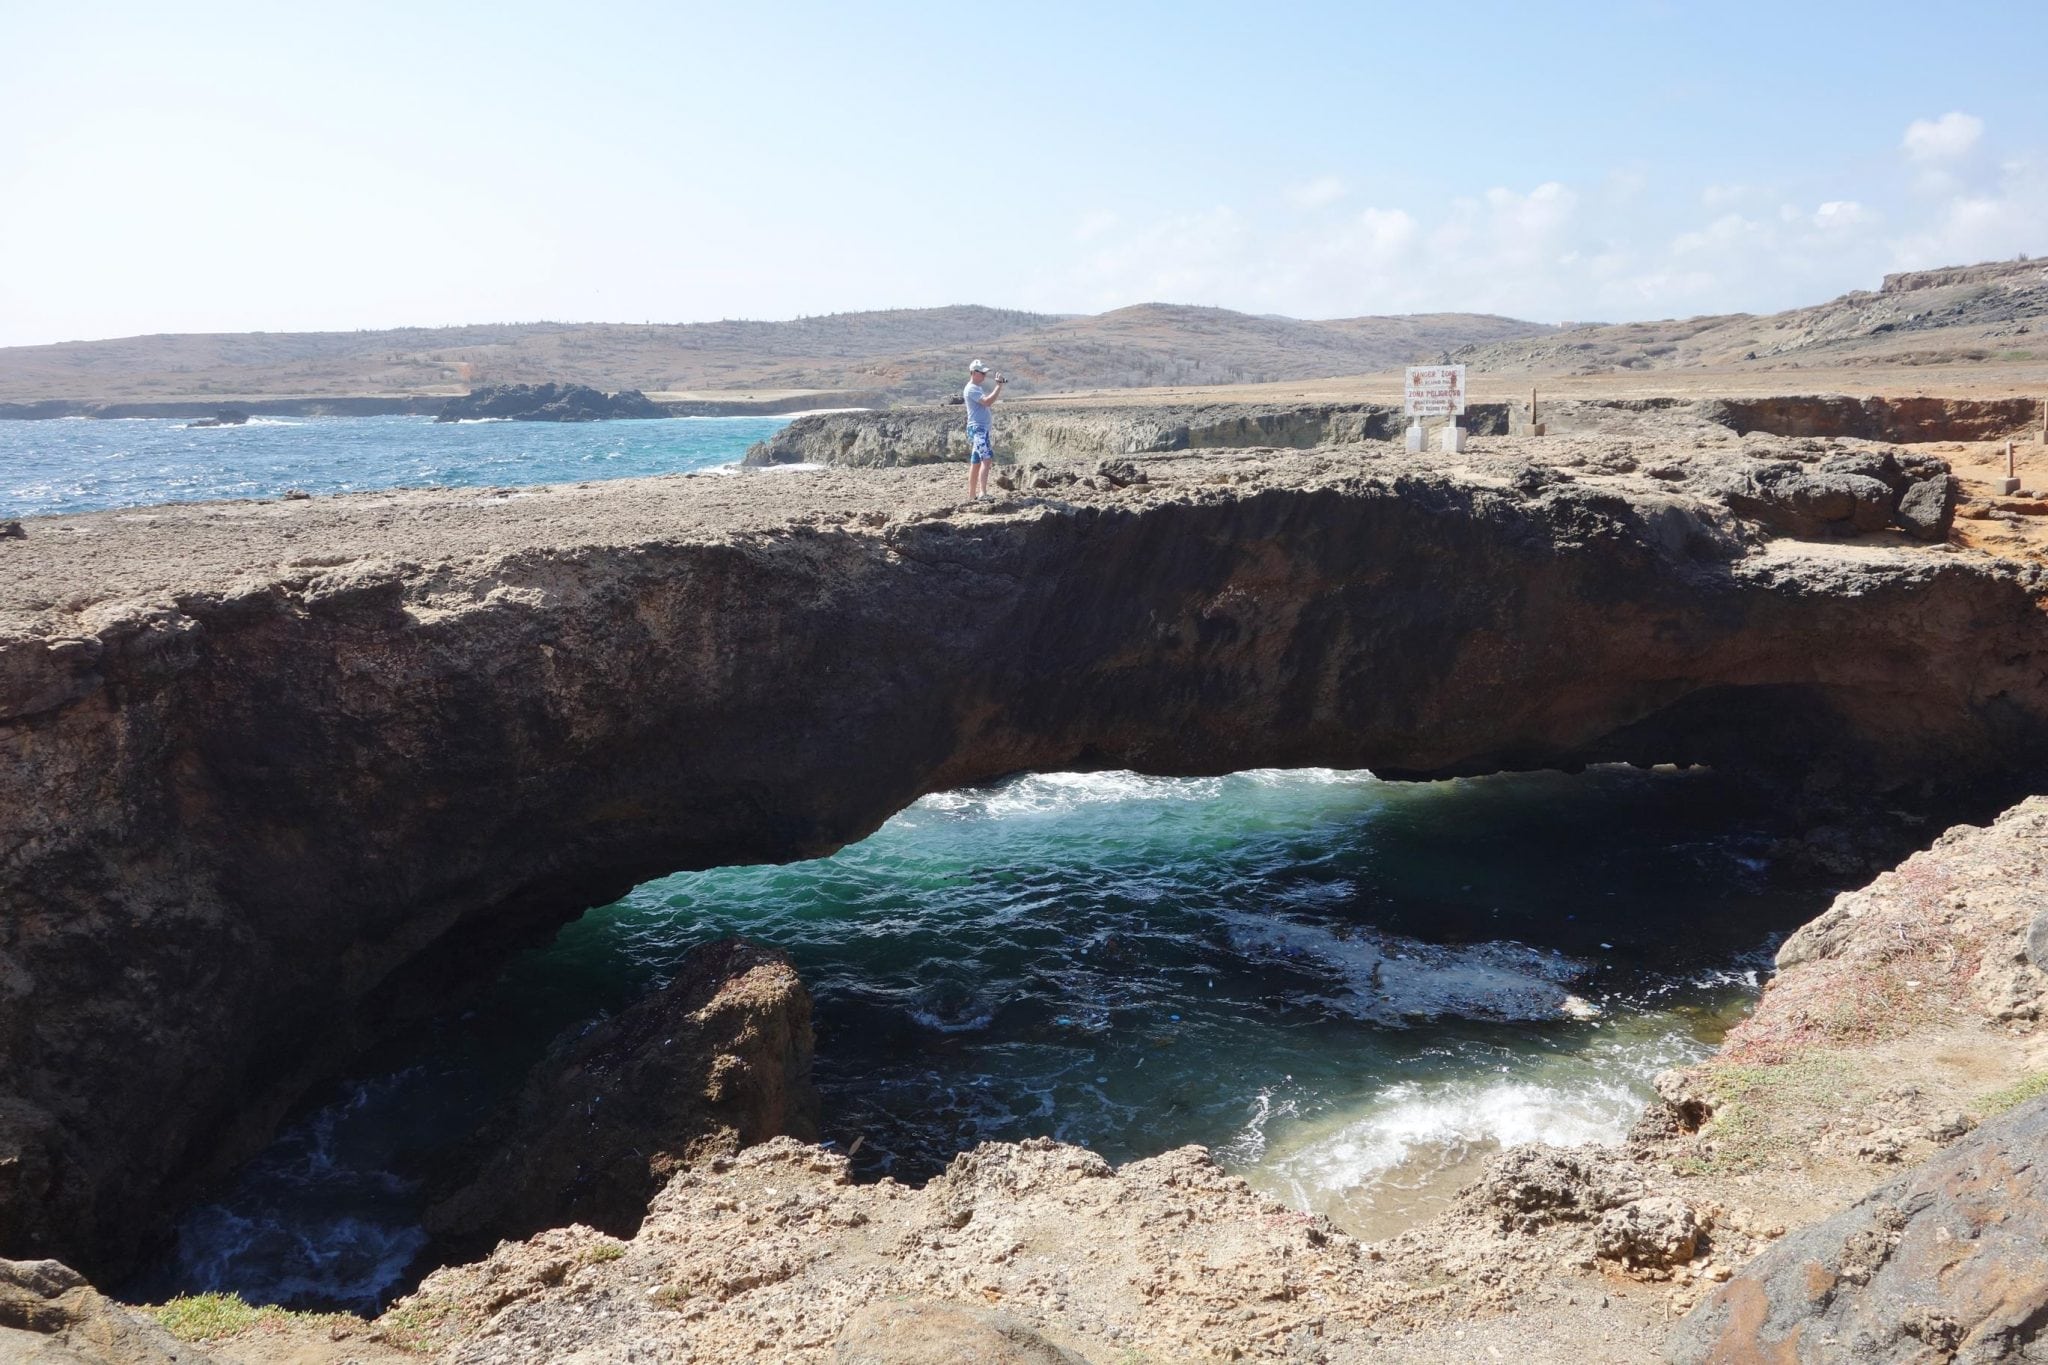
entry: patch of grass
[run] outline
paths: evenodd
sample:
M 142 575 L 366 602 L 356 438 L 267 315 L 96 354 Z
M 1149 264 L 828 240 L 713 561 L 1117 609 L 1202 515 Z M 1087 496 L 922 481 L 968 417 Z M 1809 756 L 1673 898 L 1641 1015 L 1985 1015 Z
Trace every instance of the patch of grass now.
M 1699 1136 L 1712 1150 L 1684 1161 L 1688 1174 L 1728 1174 L 1768 1167 L 1803 1149 L 1819 1125 L 1815 1120 L 1823 1112 L 1839 1109 L 1851 1093 L 1853 1069 L 1841 1058 L 1812 1053 L 1793 1056 L 1777 1064 L 1731 1065 L 1713 1068 L 1705 1078 L 1714 1109 Z
M 139 1309 L 157 1320 L 173 1337 L 186 1342 L 214 1341 L 256 1329 L 275 1331 L 297 1328 L 327 1335 L 337 1341 L 366 1329 L 366 1321 L 352 1314 L 298 1311 L 271 1305 L 251 1305 L 234 1293 L 209 1292 L 197 1295 L 180 1295 L 163 1304 Z
M 146 1309 L 174 1337 L 185 1342 L 203 1342 L 237 1334 L 261 1322 L 266 1310 L 250 1305 L 237 1294 L 210 1292 L 197 1295 L 178 1295 L 165 1303 Z
M 619 1260 L 626 1255 L 626 1247 L 622 1242 L 608 1241 L 592 1245 L 582 1253 L 582 1261 L 587 1264 L 600 1264 Z
M 2012 1085 L 1983 1097 L 1980 1104 L 1984 1117 L 1989 1118 L 2006 1112 L 2027 1102 L 2048 1094 L 2048 1072 L 2041 1072 L 2027 1077 Z

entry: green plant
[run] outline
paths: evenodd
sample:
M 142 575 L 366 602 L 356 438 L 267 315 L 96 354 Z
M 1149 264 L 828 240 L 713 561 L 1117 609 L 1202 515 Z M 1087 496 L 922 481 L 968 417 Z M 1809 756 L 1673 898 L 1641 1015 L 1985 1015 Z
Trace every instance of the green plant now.
M 1987 1095 L 1979 1103 L 1986 1119 L 2001 1114 L 2029 1101 L 2048 1094 L 2048 1072 L 2040 1072 L 2027 1077 L 2012 1085 Z
M 1841 1107 L 1851 1094 L 1853 1070 L 1843 1059 L 1825 1054 L 1796 1055 L 1776 1064 L 1730 1065 L 1710 1069 L 1705 1082 L 1712 1097 L 1712 1113 L 1700 1135 L 1712 1147 L 1709 1153 L 1693 1160 L 1687 1174 L 1725 1174 L 1767 1167 L 1804 1148 L 1815 1129 L 1819 1115 Z
M 172 1335 L 181 1341 L 202 1342 L 233 1335 L 246 1330 L 262 1320 L 266 1310 L 250 1305 L 237 1294 L 209 1292 L 197 1295 L 178 1295 L 167 1302 L 147 1310 Z

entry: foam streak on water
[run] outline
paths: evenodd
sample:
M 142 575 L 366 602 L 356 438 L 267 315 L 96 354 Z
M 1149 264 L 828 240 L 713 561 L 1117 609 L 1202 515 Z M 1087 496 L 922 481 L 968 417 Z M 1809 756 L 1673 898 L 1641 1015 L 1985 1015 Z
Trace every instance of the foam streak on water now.
M 1758 951 L 1818 909 L 1817 898 L 1771 891 L 1762 876 L 1769 821 L 1707 775 L 1603 770 L 1407 785 L 1312 769 L 1178 780 L 1119 773 L 1040 775 L 920 800 L 864 842 L 818 862 L 684 874 L 650 883 L 568 928 L 462 1016 L 365 1068 L 368 1086 L 348 1090 L 187 1221 L 181 1255 L 156 1285 L 219 1285 L 297 1302 L 358 1301 L 406 1244 L 419 1195 L 400 1176 L 464 1135 L 560 1029 L 624 1003 L 705 940 L 734 933 L 786 948 L 814 993 L 826 1139 L 860 1147 L 858 1170 L 918 1181 L 976 1142 L 1051 1133 L 1122 1161 L 1200 1142 L 1274 1196 L 1373 1233 L 1423 1214 L 1483 1156 L 1507 1142 L 1615 1140 L 1639 1112 L 1654 1071 L 1700 1054 L 1754 990 Z

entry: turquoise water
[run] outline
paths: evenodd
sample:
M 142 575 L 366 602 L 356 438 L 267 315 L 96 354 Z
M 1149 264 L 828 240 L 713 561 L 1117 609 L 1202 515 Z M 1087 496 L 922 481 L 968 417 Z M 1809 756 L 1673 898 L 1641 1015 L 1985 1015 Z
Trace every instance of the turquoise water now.
M 393 487 L 525 485 L 583 481 L 689 471 L 733 463 L 752 444 L 780 428 L 788 418 L 686 418 L 569 424 L 492 421 L 439 424 L 426 417 L 256 418 L 240 427 L 196 428 L 179 419 L 0 421 L 0 517 L 44 515 L 181 501 L 276 497 L 291 488 L 322 494 Z
M 1603 769 L 1409 785 L 1338 771 L 1249 772 L 1219 779 L 1153 779 L 1126 773 L 1041 775 L 920 800 L 867 840 L 823 861 L 669 876 L 583 917 L 461 1011 L 363 1065 L 182 1225 L 177 1250 L 132 1292 L 232 1288 L 261 1301 L 373 1308 L 407 1283 L 423 1169 L 480 1121 L 559 1030 L 626 1003 L 703 941 L 736 933 L 787 949 L 814 993 L 825 1134 L 867 1175 L 921 1180 L 973 1142 L 1050 1133 L 1122 1161 L 1198 1141 L 1274 1196 L 1374 1234 L 1426 1213 L 1476 1160 L 1505 1142 L 1617 1140 L 1640 1109 L 1655 1071 L 1700 1055 L 1757 990 L 1757 972 L 1779 935 L 1819 910 L 1821 894 L 1774 887 L 1767 862 L 1773 823 L 1709 774 Z

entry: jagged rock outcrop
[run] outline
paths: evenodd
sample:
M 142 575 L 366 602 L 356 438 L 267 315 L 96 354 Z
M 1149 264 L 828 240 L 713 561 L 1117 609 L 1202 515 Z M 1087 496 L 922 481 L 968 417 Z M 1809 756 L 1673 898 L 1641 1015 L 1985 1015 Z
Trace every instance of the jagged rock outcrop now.
M 636 389 L 607 393 L 585 385 L 547 383 L 535 385 L 493 385 L 480 388 L 463 397 L 449 400 L 436 417 L 438 422 L 501 418 L 523 421 L 579 422 L 628 418 L 661 418 L 669 412 Z
M 1407 422 L 1397 404 L 1219 404 L 1166 408 L 1082 404 L 1034 405 L 1009 403 L 999 407 L 996 450 L 1002 462 L 1094 460 L 1103 457 L 1212 449 L 1283 448 L 1304 449 L 1328 444 L 1400 439 Z M 852 467 L 888 467 L 964 461 L 968 452 L 961 409 L 957 406 L 814 414 L 798 418 L 748 451 L 743 462 L 753 467 L 794 463 L 818 463 Z M 1474 404 L 1462 423 L 1481 435 L 1507 432 L 1507 404 Z
M 464 1184 L 433 1203 L 423 1221 L 447 1255 L 474 1255 L 498 1240 L 575 1222 L 627 1237 L 637 1229 L 650 1199 L 677 1170 L 776 1136 L 817 1137 L 817 1099 L 811 1080 L 811 1000 L 785 954 L 737 940 L 724 940 L 692 950 L 669 985 L 557 1045 L 502 1114 L 482 1125 L 490 1153 Z
M 107 1298 L 71 1268 L 55 1261 L 24 1262 L 0 1260 L 0 1360 L 13 1365 L 206 1365 L 207 1356 L 195 1348 L 179 1342 L 160 1326 Z
M 1790 458 L 1775 449 L 1669 454 L 1606 440 L 1471 452 L 1453 471 L 1372 448 L 1137 460 L 1148 481 L 961 507 L 952 471 L 895 470 L 661 480 L 500 496 L 424 491 L 35 520 L 0 588 L 0 1179 L 0 1253 L 60 1255 L 102 1277 L 119 1267 L 178 1198 L 261 1139 L 294 1098 L 367 1039 L 487 971 L 505 951 L 650 877 L 680 869 L 815 856 L 864 835 L 916 796 L 1021 770 L 1126 767 L 1179 775 L 1316 763 L 1415 777 L 1609 761 L 1700 761 L 1781 781 L 1802 799 L 1999 779 L 2048 753 L 2048 645 L 2040 570 L 1935 548 L 1778 541 L 1698 489 L 1716 460 Z

